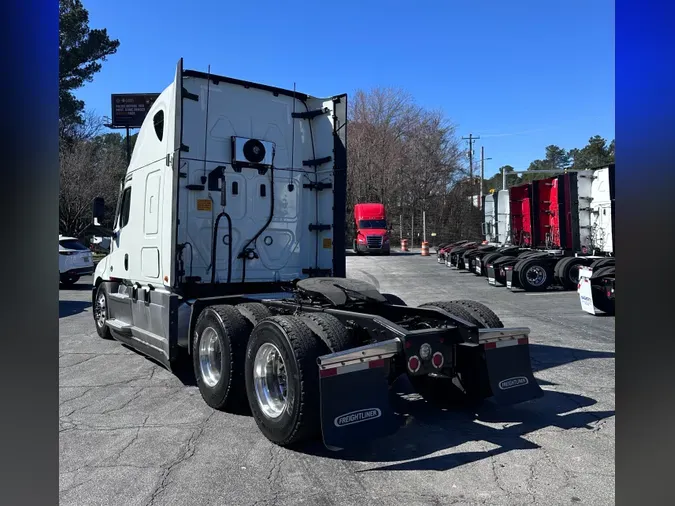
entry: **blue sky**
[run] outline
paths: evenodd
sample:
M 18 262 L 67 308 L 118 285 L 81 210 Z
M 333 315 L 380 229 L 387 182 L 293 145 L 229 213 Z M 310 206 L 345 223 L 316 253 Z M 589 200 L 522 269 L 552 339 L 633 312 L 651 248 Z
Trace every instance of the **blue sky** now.
M 297 82 L 297 90 L 317 96 L 327 96 L 381 85 L 407 89 L 423 107 L 442 109 L 463 136 L 480 135 L 474 149 L 479 156 L 481 144 L 485 149 L 487 178 L 505 163 L 524 170 L 532 160 L 543 157 L 545 145 L 556 144 L 564 148 L 583 147 L 592 134 L 614 139 L 614 2 L 610 0 L 582 0 L 384 1 L 296 2 L 204 0 L 198 2 L 143 0 L 82 0 L 90 15 L 90 27 L 107 28 L 110 36 L 121 40 L 119 51 L 104 63 L 103 70 L 76 95 L 100 115 L 110 115 L 110 93 L 159 92 L 172 81 L 176 62 L 183 56 L 186 68 L 205 70 L 209 64 L 213 73 L 289 88 Z

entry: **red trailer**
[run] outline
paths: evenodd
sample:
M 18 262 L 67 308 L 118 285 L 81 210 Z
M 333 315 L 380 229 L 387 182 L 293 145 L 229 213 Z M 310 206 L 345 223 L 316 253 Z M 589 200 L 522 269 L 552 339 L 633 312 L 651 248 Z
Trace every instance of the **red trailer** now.
M 533 184 L 533 205 L 536 215 L 533 220 L 535 225 L 534 242 L 534 247 L 545 249 L 559 249 L 563 247 L 561 239 L 561 221 L 565 221 L 565 217 L 560 215 L 561 207 L 561 196 L 564 204 L 564 190 L 560 192 L 559 178 L 555 177 L 536 181 Z
M 531 211 L 532 203 L 532 184 L 526 184 L 513 187 L 510 190 L 511 222 L 512 244 L 527 247 L 532 247 L 533 216 Z

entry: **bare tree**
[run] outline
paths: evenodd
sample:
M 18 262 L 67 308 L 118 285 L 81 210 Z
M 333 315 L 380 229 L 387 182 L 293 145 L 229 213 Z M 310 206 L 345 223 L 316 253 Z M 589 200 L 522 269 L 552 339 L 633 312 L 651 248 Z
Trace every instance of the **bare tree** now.
M 120 183 L 126 169 L 125 157 L 121 144 L 107 143 L 98 138 L 76 140 L 68 143 L 62 143 L 60 151 L 60 184 L 59 203 L 60 233 L 76 237 L 82 236 L 91 223 L 91 207 L 93 199 L 102 195 L 110 207 L 116 202 Z
M 82 114 L 81 123 L 70 123 L 62 121 L 59 125 L 59 136 L 61 143 L 72 144 L 78 141 L 91 140 L 100 135 L 104 125 L 104 120 L 93 111 L 88 110 Z
M 400 237 L 410 237 L 413 219 L 421 228 L 422 211 L 426 211 L 429 226 L 440 232 L 449 218 L 448 206 L 457 201 L 449 197 L 449 193 L 464 171 L 459 141 L 455 126 L 445 118 L 441 111 L 427 110 L 417 105 L 409 94 L 401 90 L 389 88 L 376 88 L 369 91 L 357 90 L 350 107 L 348 214 L 351 222 L 353 205 L 359 202 L 381 202 L 385 205 Z M 463 204 L 464 211 L 471 212 Z

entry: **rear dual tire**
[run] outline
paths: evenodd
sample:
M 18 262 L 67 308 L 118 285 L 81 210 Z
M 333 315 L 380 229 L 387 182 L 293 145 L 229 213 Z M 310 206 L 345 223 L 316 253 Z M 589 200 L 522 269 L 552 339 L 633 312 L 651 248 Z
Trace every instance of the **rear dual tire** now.
M 316 437 L 320 434 L 320 392 L 316 358 L 330 352 L 329 347 L 307 326 L 307 321 L 320 322 L 320 318 L 308 319 L 292 316 L 275 316 L 260 322 L 252 332 L 246 349 L 245 368 L 246 391 L 251 411 L 259 429 L 269 440 L 281 446 L 291 446 Z M 275 369 L 280 371 L 282 365 L 284 373 L 275 374 Z
M 195 338 L 192 344 L 192 360 L 195 377 L 202 397 L 210 407 L 220 410 L 239 410 L 246 405 L 246 394 L 243 374 L 245 350 L 250 333 L 259 322 L 271 315 L 270 309 L 260 303 L 245 303 L 234 306 L 228 305 L 209 306 L 202 311 L 195 326 Z
M 247 339 L 250 331 L 250 323 L 235 307 L 228 305 L 218 305 L 205 308 L 200 315 L 195 326 L 195 338 L 192 343 L 192 355 L 193 367 L 197 384 L 203 399 L 211 407 L 218 410 L 236 410 L 243 405 L 245 391 L 243 368 Z
M 301 316 L 273 316 L 267 307 L 259 303 L 246 303 L 235 306 L 223 305 L 208 307 L 201 312 L 196 324 L 192 350 L 193 366 L 198 387 L 205 402 L 215 410 L 237 410 L 247 404 L 261 432 L 271 441 L 282 446 L 290 446 L 320 435 L 320 403 L 317 358 L 322 355 L 342 350 L 353 346 L 352 336 L 336 317 L 323 313 L 305 314 Z

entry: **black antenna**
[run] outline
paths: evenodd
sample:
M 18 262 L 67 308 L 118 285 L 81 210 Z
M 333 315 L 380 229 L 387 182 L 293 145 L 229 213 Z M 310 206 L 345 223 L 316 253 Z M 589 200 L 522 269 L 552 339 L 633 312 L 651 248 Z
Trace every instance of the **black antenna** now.
M 205 125 L 204 148 L 204 154 L 203 175 L 201 179 L 203 184 L 205 184 L 207 179 L 206 172 L 206 168 L 208 133 L 208 118 L 209 110 L 210 88 L 210 65 L 209 63 L 207 74 L 207 87 L 206 108 Z
M 288 185 L 288 190 L 293 192 L 294 187 L 293 183 L 294 173 L 294 145 L 295 137 L 294 133 L 295 129 L 295 117 L 294 117 L 296 110 L 296 84 L 294 81 L 293 90 L 293 104 L 292 127 L 292 135 L 291 158 L 291 181 Z

